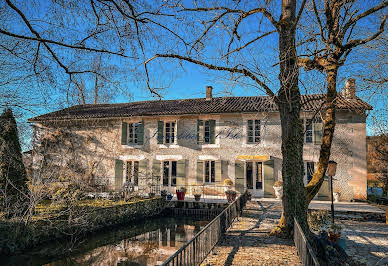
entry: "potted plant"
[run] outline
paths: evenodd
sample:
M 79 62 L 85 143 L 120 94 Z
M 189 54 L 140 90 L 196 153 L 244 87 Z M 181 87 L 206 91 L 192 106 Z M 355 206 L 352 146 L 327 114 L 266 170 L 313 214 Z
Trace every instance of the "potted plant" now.
M 277 181 L 275 182 L 273 187 L 275 192 L 276 198 L 280 200 L 282 198 L 283 194 L 283 182 L 279 181 Z
M 180 200 L 184 200 L 185 195 L 186 191 L 186 188 L 182 187 L 180 189 L 176 190 L 177 199 Z
M 160 194 L 161 192 L 161 197 L 164 199 L 166 199 L 167 195 L 167 190 L 161 190 Z
M 328 239 L 336 243 L 341 236 L 341 232 L 342 228 L 340 225 L 336 224 L 331 224 L 328 231 Z
M 227 199 L 228 202 L 231 203 L 236 199 L 237 192 L 233 190 L 229 189 L 231 190 L 228 190 L 225 192 Z
M 230 178 L 226 178 L 224 181 L 224 185 L 228 187 L 227 191 L 228 190 L 231 190 L 233 187 L 233 182 Z
M 202 190 L 199 188 L 194 188 L 192 192 L 194 196 L 195 200 L 196 201 L 200 201 L 201 196 L 202 194 Z
M 168 201 L 171 201 L 173 197 L 174 196 L 170 193 L 168 193 L 167 196 L 166 196 Z

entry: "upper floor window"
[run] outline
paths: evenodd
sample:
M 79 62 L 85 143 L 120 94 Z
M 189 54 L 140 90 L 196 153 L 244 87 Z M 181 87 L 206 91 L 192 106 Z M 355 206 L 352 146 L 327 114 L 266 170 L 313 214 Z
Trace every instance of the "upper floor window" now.
M 247 123 L 247 143 L 259 143 L 260 141 L 260 120 L 248 120 Z
M 204 164 L 205 169 L 204 174 L 204 182 L 207 183 L 215 183 L 215 161 L 205 161 L 205 166 Z
M 141 123 L 129 123 L 128 126 L 128 144 L 137 144 L 138 142 L 138 129 L 140 125 L 141 127 Z
M 303 119 L 301 120 L 303 127 L 304 137 L 304 141 L 305 143 L 309 143 L 320 144 L 322 139 L 323 131 L 322 122 L 320 118 L 316 118 L 314 119 Z
M 121 139 L 121 144 L 124 145 L 143 145 L 144 131 L 144 126 L 143 122 L 130 123 L 122 122 Z
M 158 144 L 176 144 L 177 140 L 177 125 L 176 121 L 158 121 Z
M 126 170 L 126 181 L 133 184 L 133 185 L 138 186 L 139 161 L 127 161 Z
M 197 143 L 200 144 L 214 144 L 215 142 L 215 120 L 198 120 L 197 123 Z

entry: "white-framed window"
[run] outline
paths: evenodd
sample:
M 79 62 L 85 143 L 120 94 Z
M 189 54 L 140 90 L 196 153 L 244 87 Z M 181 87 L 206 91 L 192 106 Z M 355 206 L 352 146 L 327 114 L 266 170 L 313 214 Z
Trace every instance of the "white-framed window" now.
M 197 123 L 197 140 L 198 144 L 215 144 L 215 136 L 216 120 L 198 120 Z
M 310 161 L 304 163 L 304 182 L 306 186 L 311 180 L 313 176 L 315 169 L 315 163 Z
M 312 143 L 313 141 L 313 119 L 302 119 L 303 128 L 304 134 L 304 142 L 307 143 Z
M 210 142 L 211 135 L 210 137 L 210 122 L 209 120 L 205 120 L 204 123 L 204 143 L 206 144 L 210 144 L 211 140 Z
M 176 122 L 174 121 L 172 122 L 165 122 L 164 127 L 164 143 L 167 144 L 174 144 L 176 141 Z
M 204 161 L 204 183 L 215 183 L 215 161 L 211 160 L 208 160 Z
M 177 175 L 177 161 L 162 161 L 163 170 L 162 173 L 163 174 L 162 178 L 163 182 L 163 186 L 170 187 L 176 187 Z
M 128 123 L 128 144 L 137 144 L 138 142 L 138 127 L 141 126 L 141 122 L 137 122 L 139 123 Z
M 261 127 L 261 123 L 260 120 L 247 120 L 247 143 L 251 144 L 256 143 L 260 143 L 260 137 L 261 133 L 260 131 Z
M 322 137 L 323 133 L 323 127 L 322 120 L 318 117 L 311 119 L 305 118 L 301 119 L 302 127 L 303 125 L 304 139 L 304 143 L 309 143 L 320 144 L 321 142 Z
M 134 186 L 138 186 L 139 170 L 139 161 L 127 161 L 126 164 L 126 181 L 133 184 Z

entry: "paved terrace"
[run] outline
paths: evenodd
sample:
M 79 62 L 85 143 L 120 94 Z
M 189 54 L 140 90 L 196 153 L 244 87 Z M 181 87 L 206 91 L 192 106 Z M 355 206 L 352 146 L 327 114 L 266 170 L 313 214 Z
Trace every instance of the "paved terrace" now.
M 246 207 L 243 212 L 243 216 L 234 222 L 232 227 L 228 230 L 224 237 L 216 246 L 201 265 L 294 265 L 301 265 L 296 249 L 292 240 L 282 239 L 268 236 L 268 233 L 280 217 L 281 209 L 279 202 L 266 202 L 262 203 L 258 201 L 248 201 Z
M 297 256 L 296 249 L 292 240 L 286 240 L 268 236 L 269 231 L 277 222 L 280 217 L 281 211 L 281 206 L 280 201 L 273 199 L 254 199 L 248 203 L 242 217 L 237 220 L 228 231 L 224 239 L 220 241 L 205 260 L 203 265 L 300 265 L 299 257 Z M 342 237 L 346 242 L 346 252 L 355 259 L 368 265 L 388 265 L 388 225 L 382 222 L 342 220 L 340 222 L 343 227 Z M 335 210 L 344 213 L 384 213 L 384 210 L 365 203 L 358 203 L 340 202 L 335 204 Z M 313 209 L 330 209 L 330 202 L 326 201 L 313 201 L 308 208 Z
M 364 213 L 362 212 L 371 213 L 380 213 L 384 215 L 385 211 L 381 209 L 371 205 L 367 203 L 359 202 L 337 202 L 339 203 L 334 203 L 334 205 L 335 211 L 342 212 L 347 212 L 352 213 L 350 212 L 359 213 L 357 212 Z M 322 201 L 314 200 L 309 204 L 309 209 L 316 210 L 322 210 L 322 209 L 331 211 L 330 210 L 331 206 L 331 202 L 329 201 Z M 271 198 L 265 198 L 261 199 L 256 199 L 261 201 L 262 202 L 268 202 L 272 203 L 276 202 L 280 202 L 281 201 Z

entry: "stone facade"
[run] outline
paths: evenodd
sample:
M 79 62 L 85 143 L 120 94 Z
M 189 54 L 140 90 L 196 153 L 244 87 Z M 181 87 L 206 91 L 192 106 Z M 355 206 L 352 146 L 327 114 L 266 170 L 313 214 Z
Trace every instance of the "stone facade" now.
M 239 113 L 198 115 L 147 116 L 139 117 L 61 120 L 54 122 L 35 122 L 35 144 L 34 166 L 36 170 L 43 165 L 55 164 L 58 169 L 67 169 L 61 175 L 73 172 L 100 183 L 106 184 L 110 190 L 119 190 L 126 178 L 126 161 L 138 161 L 139 175 L 143 175 L 146 179 L 139 179 L 139 186 L 150 184 L 141 182 L 154 176 L 159 184 L 163 183 L 164 161 L 176 161 L 176 187 L 163 187 L 174 193 L 176 188 L 198 184 L 213 185 L 222 185 L 226 177 L 232 180 L 236 189 L 242 191 L 247 185 L 247 162 L 260 163 L 250 170 L 261 171 L 261 189 L 255 189 L 254 197 L 273 197 L 273 183 L 277 180 L 281 180 L 281 133 L 279 112 Z M 337 124 L 333 142 L 331 159 L 338 163 L 337 173 L 334 184 L 334 190 L 341 192 L 341 200 L 348 201 L 355 198 L 365 200 L 367 188 L 366 155 L 366 133 L 365 114 L 345 111 L 337 112 Z M 142 122 L 143 144 L 128 145 L 122 144 L 123 124 Z M 197 136 L 198 120 L 215 120 L 214 137 L 214 144 L 198 144 Z M 158 144 L 158 121 L 172 121 L 176 123 L 174 144 Z M 255 144 L 247 144 L 247 120 L 260 120 L 260 141 Z M 318 162 L 320 145 L 313 142 L 304 144 L 304 161 Z M 215 182 L 204 182 L 206 168 L 198 170 L 207 161 L 214 161 L 214 172 L 209 175 L 215 175 Z M 328 193 L 327 180 L 318 195 L 318 199 L 327 199 Z M 302 113 L 300 117 L 310 117 L 313 113 Z M 51 170 L 44 175 L 54 175 L 59 173 Z M 41 176 L 43 172 L 38 171 Z

